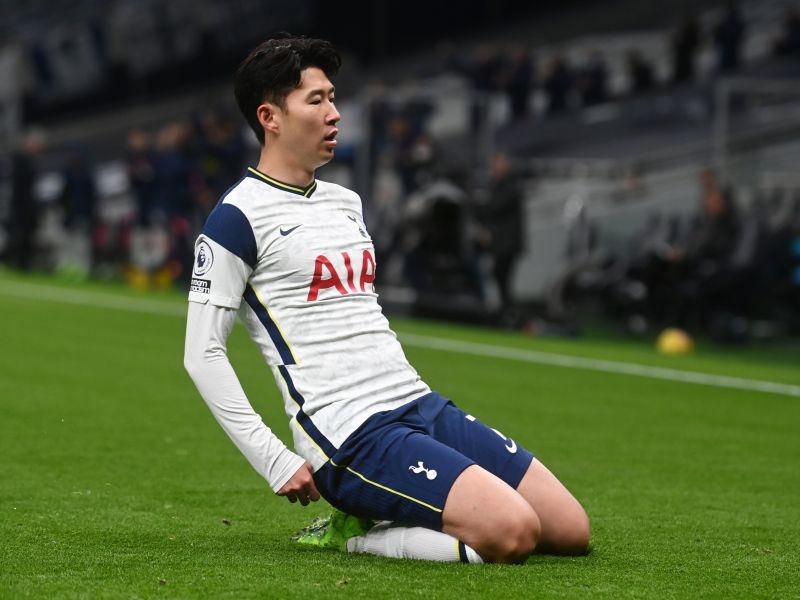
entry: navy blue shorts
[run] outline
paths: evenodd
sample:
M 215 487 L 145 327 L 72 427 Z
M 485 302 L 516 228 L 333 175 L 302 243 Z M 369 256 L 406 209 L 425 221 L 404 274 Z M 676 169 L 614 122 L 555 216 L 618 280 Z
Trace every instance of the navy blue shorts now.
M 348 438 L 331 458 L 314 475 L 315 484 L 322 495 L 331 505 L 348 513 L 377 520 L 389 520 L 441 530 L 443 508 L 454 481 L 469 465 L 476 464 L 496 475 L 515 490 L 533 460 L 532 454 L 502 434 L 476 420 L 435 391 L 398 408 L 373 415 Z

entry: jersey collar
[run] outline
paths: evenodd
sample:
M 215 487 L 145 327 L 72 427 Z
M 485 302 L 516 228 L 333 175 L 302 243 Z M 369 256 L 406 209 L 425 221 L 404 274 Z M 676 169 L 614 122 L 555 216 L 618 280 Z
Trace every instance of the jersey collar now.
M 317 187 L 317 183 L 314 179 L 312 183 L 305 187 L 296 186 L 284 183 L 267 175 L 252 167 L 248 167 L 248 175 L 257 179 L 271 186 L 284 191 L 300 195 L 309 198 L 313 194 Z

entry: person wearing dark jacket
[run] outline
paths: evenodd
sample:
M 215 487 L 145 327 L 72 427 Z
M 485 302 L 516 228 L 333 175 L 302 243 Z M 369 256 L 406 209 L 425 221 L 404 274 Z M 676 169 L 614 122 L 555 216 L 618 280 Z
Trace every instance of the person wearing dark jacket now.
M 40 133 L 34 132 L 27 135 L 23 141 L 20 151 L 13 155 L 11 165 L 11 199 L 9 225 L 10 240 L 9 253 L 9 262 L 13 267 L 23 270 L 31 270 L 35 248 L 35 236 L 39 221 L 39 208 L 34 191 L 37 168 L 36 160 L 44 147 L 44 139 Z
M 726 6 L 725 15 L 715 28 L 713 34 L 718 53 L 718 72 L 730 72 L 739 68 L 742 60 L 742 51 L 746 30 L 746 26 L 735 0 L 729 0 Z
M 523 248 L 523 196 L 519 179 L 513 171 L 509 157 L 505 154 L 499 153 L 494 158 L 492 166 L 492 177 L 489 202 L 486 214 L 486 222 L 491 238 L 489 246 L 494 265 L 494 276 L 498 284 L 504 312 L 513 304 L 510 291 L 512 270 L 515 261 Z
M 695 73 L 695 58 L 701 42 L 700 28 L 696 17 L 693 12 L 687 11 L 684 15 L 680 25 L 673 35 L 672 40 L 672 53 L 673 65 L 672 82 L 678 84 L 693 80 Z

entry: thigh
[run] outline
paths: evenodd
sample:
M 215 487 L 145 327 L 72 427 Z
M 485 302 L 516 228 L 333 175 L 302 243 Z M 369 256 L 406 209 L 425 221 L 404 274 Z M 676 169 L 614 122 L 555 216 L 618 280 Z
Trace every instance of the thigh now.
M 348 513 L 377 520 L 389 520 L 441 530 L 444 507 L 452 485 L 462 472 L 474 463 L 454 449 L 434 439 L 421 428 L 400 423 L 383 426 L 358 437 L 352 444 L 345 444 L 313 477 L 322 496 L 335 507 Z
M 589 545 L 590 527 L 588 516 L 579 502 L 545 465 L 537 460 L 532 463 L 516 490 L 533 508 L 539 517 L 541 524 L 541 533 L 537 552 L 574 555 L 585 553 Z
M 450 401 L 435 393 L 420 399 L 420 412 L 430 423 L 430 431 L 433 438 L 457 451 L 470 459 L 487 471 L 498 477 L 512 488 L 516 489 L 532 464 L 533 454 L 499 431 L 488 426 L 456 406 Z

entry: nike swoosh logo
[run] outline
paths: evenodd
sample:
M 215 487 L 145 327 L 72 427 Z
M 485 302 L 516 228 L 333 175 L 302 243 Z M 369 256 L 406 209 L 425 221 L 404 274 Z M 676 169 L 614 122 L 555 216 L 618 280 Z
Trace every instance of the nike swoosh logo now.
M 514 454 L 517 452 L 517 446 L 516 444 L 513 440 L 509 439 L 506 441 L 510 443 L 510 445 L 505 443 L 505 446 L 509 453 Z
M 285 230 L 282 228 L 280 228 L 280 233 L 283 237 L 288 235 L 301 226 L 303 224 L 300 224 Z

